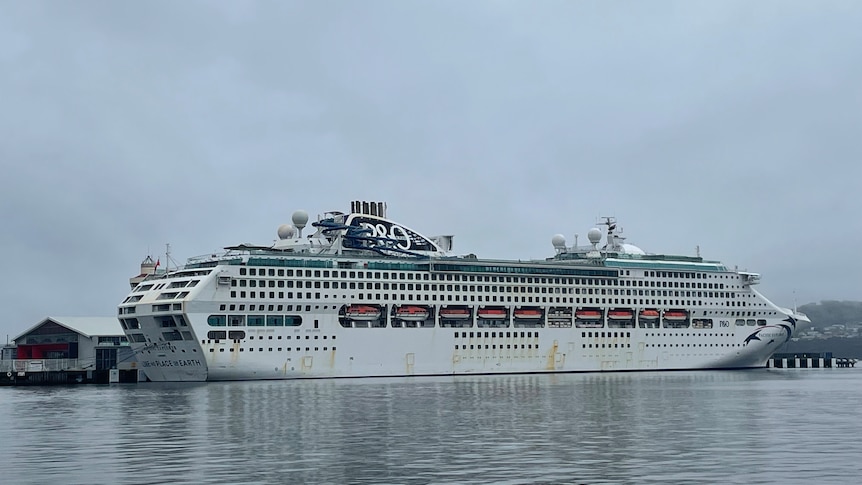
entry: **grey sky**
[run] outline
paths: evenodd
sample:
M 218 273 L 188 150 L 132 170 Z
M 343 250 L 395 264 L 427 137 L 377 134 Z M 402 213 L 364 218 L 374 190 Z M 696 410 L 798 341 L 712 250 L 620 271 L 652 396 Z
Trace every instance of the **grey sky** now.
M 44 2 L 0 0 L 0 245 L 5 261 L 0 296 L 0 330 L 14 336 L 47 315 L 113 315 L 147 251 L 158 257 L 170 241 L 176 261 L 241 242 L 268 243 L 294 210 L 347 210 L 352 199 L 388 201 L 390 217 L 425 234 L 455 234 L 455 252 L 498 258 L 540 258 L 552 255 L 551 235 L 583 236 L 599 216 L 616 215 L 630 241 L 650 252 L 693 254 L 699 244 L 703 256 L 764 274 L 760 290 L 781 305 L 831 299 L 862 299 L 862 216 L 862 1 L 507 2 Z

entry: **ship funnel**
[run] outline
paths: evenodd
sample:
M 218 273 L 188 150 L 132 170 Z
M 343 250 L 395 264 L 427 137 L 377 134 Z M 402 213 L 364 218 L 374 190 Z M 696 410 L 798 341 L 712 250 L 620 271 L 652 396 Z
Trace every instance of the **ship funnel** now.
M 351 213 L 367 215 L 383 218 L 386 218 L 386 211 L 387 207 L 385 202 L 354 201 L 351 201 Z

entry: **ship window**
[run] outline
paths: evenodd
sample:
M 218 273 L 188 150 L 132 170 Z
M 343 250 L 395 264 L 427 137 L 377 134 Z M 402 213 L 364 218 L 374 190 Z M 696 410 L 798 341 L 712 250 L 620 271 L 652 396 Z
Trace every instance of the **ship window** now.
M 207 338 L 211 340 L 223 340 L 227 338 L 227 334 L 226 331 L 209 331 L 207 335 Z
M 230 315 L 228 318 L 229 325 L 232 326 L 244 326 L 245 324 L 245 316 L 243 315 Z
M 247 318 L 247 325 L 250 326 L 264 326 L 264 316 L 262 315 L 248 315 Z
M 183 340 L 182 336 L 179 331 L 173 330 L 175 331 L 163 332 L 162 335 L 164 340 L 167 341 L 179 341 Z
M 230 331 L 228 334 L 228 338 L 232 340 L 240 340 L 245 339 L 246 335 L 244 331 Z
M 302 317 L 297 315 L 287 315 L 289 316 L 285 316 L 285 326 L 300 326 L 302 322 Z

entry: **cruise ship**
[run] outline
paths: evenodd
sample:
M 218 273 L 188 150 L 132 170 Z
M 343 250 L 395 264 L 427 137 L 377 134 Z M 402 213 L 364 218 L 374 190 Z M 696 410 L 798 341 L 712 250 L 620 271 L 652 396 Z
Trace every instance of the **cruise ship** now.
M 292 213 L 292 223 L 277 227 L 278 240 L 270 245 L 242 244 L 225 248 L 225 252 L 190 258 L 183 267 L 159 270 L 148 256 L 139 277 L 133 278 L 131 291 L 118 308 L 118 318 L 142 368 L 151 381 L 199 381 L 401 376 L 758 368 L 810 320 L 803 314 L 773 304 L 754 288 L 761 276 L 697 256 L 654 255 L 626 242 L 614 218 L 605 218 L 587 233 L 588 245 L 567 245 L 564 235 L 552 236 L 553 255 L 541 260 L 497 260 L 452 254 L 453 236 L 428 237 L 388 218 L 385 202 L 352 201 L 349 213 L 333 211 L 320 214 L 303 237 L 310 218 L 305 210 Z

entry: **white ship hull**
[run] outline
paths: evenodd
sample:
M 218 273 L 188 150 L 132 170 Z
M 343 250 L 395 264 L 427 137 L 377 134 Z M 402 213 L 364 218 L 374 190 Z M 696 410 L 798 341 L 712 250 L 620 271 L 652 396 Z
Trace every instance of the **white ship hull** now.
M 681 331 L 660 339 L 670 345 L 669 349 L 645 347 L 660 338 L 645 337 L 646 332 L 634 329 L 631 337 L 581 337 L 585 331 L 569 329 L 511 329 L 486 333 L 528 333 L 536 337 L 460 338 L 470 330 L 433 328 L 399 329 L 414 335 L 391 335 L 392 329 L 353 329 L 335 332 L 304 330 L 289 333 L 293 338 L 336 337 L 336 350 L 322 344 L 321 340 L 300 340 L 299 350 L 286 351 L 286 343 L 275 344 L 267 338 L 280 334 L 272 330 L 249 331 L 260 342 L 193 344 L 181 344 L 152 353 L 138 352 L 138 362 L 152 381 L 195 381 L 434 375 L 621 371 L 691 369 L 730 369 L 763 367 L 768 359 L 784 342 L 784 333 L 771 343 L 761 342 L 735 347 L 747 335 L 730 333 L 727 337 L 704 338 L 701 345 L 725 345 L 729 347 L 675 347 L 689 345 L 691 338 Z M 483 346 L 482 350 L 453 350 L 457 342 L 471 342 L 464 345 Z M 585 341 L 601 348 L 583 349 Z M 188 355 L 205 356 L 202 360 Z M 280 353 L 274 345 L 282 345 Z M 382 354 L 381 348 L 391 349 Z
M 139 284 L 119 307 L 119 317 L 140 366 L 151 381 L 195 381 L 487 374 L 753 368 L 765 366 L 767 359 L 809 321 L 805 316 L 776 306 L 752 288 L 757 275 L 729 270 L 719 263 L 692 258 L 601 257 L 599 263 L 585 261 L 593 252 L 573 261 L 506 262 L 469 259 L 401 257 L 325 253 L 315 248 L 339 242 L 326 231 L 306 252 L 241 247 L 232 253 L 195 262 L 179 272 L 151 276 Z M 323 221 L 327 231 L 346 231 L 343 224 Z M 413 243 L 421 237 L 402 227 Z M 421 248 L 437 248 L 429 240 L 421 240 Z M 365 232 L 359 232 L 356 240 L 365 241 Z
M 303 322 L 317 322 L 318 326 L 280 327 L 214 327 L 207 324 L 208 313 L 173 313 L 181 318 L 195 338 L 168 342 L 159 342 L 164 329 L 159 322 L 163 314 L 137 314 L 138 330 L 153 344 L 131 342 L 139 364 L 151 381 L 196 381 L 481 374 L 755 368 L 764 366 L 768 358 L 787 341 L 794 329 L 786 322 L 790 316 L 799 328 L 806 321 L 805 316 L 785 314 L 767 320 L 767 325 L 736 326 L 732 317 L 716 318 L 717 322 L 727 321 L 729 326 L 709 329 L 673 328 L 608 328 L 613 321 L 601 321 L 602 328 L 594 328 L 595 322 L 569 323 L 570 327 L 515 327 L 513 321 L 506 322 L 507 327 L 479 328 L 479 318 L 470 318 L 470 327 L 449 328 L 413 326 L 392 329 L 391 321 L 384 327 L 343 328 L 338 313 L 333 304 L 327 313 L 309 313 L 303 316 Z M 214 330 L 243 332 L 243 339 L 207 339 L 207 334 Z M 186 303 L 191 308 L 200 301 Z M 758 338 L 746 341 L 754 333 Z

